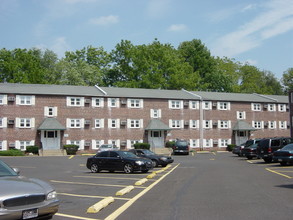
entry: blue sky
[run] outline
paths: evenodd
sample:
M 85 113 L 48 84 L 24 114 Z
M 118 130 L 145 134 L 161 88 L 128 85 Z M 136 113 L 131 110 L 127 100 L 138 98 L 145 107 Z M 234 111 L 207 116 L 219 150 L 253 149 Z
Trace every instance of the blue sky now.
M 268 70 L 274 73 L 280 79 L 284 71 L 293 67 L 293 0 L 179 0 L 37 0 L 0 0 L 0 23 L 1 27 L 0 42 L 0 48 L 12 49 L 17 48 L 30 48 L 34 47 L 51 49 L 61 57 L 65 51 L 74 51 L 90 45 L 94 47 L 101 47 L 110 52 L 122 40 L 129 40 L 135 45 L 152 43 L 156 37 L 161 43 L 171 43 L 176 49 L 181 42 L 199 38 L 215 56 L 234 58 L 241 62 L 248 62 L 262 70 Z

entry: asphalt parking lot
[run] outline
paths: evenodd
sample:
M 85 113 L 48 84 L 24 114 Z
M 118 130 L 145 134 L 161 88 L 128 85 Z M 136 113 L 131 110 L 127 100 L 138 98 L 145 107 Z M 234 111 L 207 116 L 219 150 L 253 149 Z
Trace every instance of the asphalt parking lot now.
M 284 195 L 292 194 L 293 166 L 287 166 L 283 167 L 276 163 L 267 164 L 260 160 L 247 160 L 244 158 L 235 156 L 230 153 L 209 153 L 205 152 L 187 156 L 173 156 L 175 160 L 171 165 L 163 169 L 162 167 L 156 168 L 148 173 L 142 173 L 126 174 L 122 172 L 109 173 L 109 172 L 92 173 L 85 167 L 87 156 L 45 157 L 1 157 L 0 159 L 4 161 L 13 167 L 19 168 L 22 175 L 29 177 L 35 177 L 49 182 L 56 188 L 61 204 L 58 212 L 53 218 L 54 220 L 69 219 L 82 219 L 86 220 L 95 219 L 120 219 L 139 218 L 140 214 L 148 207 L 155 210 L 160 204 L 156 204 L 152 196 L 158 197 L 160 193 L 165 194 L 166 189 L 171 189 L 173 186 L 174 191 L 168 195 L 167 199 L 170 200 L 170 204 L 165 203 L 167 207 L 171 206 L 179 198 L 185 201 L 189 204 L 194 203 L 197 207 L 201 206 L 206 199 L 210 199 L 209 205 L 213 204 L 213 200 L 220 200 L 227 197 L 226 188 L 220 188 L 219 192 L 207 188 L 210 184 L 218 186 L 221 186 L 223 180 L 219 178 L 215 178 L 221 171 L 216 169 L 229 169 L 231 180 L 231 187 L 235 187 L 235 182 L 246 180 L 245 176 L 236 173 L 240 167 L 243 171 L 243 175 L 247 175 L 246 172 L 252 172 L 247 178 L 248 182 L 239 184 L 239 189 L 248 186 L 248 188 L 242 192 L 251 195 L 246 191 L 251 191 L 248 185 L 252 177 L 258 181 L 254 185 L 259 185 L 263 184 L 263 177 L 266 177 L 265 184 L 271 187 L 280 186 Z M 160 200 L 162 206 L 156 214 L 150 214 L 148 218 L 140 218 L 141 219 L 154 219 L 154 216 L 163 216 L 159 219 L 191 219 L 194 214 L 191 210 L 189 215 L 171 217 L 174 209 L 163 208 L 164 204 Z M 186 198 L 180 198 L 183 194 L 180 188 L 176 189 L 177 186 L 186 185 L 189 190 Z M 198 219 L 214 219 L 218 214 L 209 213 L 214 218 L 207 218 L 207 215 L 197 211 L 198 215 Z M 230 183 L 228 172 L 224 172 L 220 174 L 225 180 L 225 186 Z M 278 215 L 284 219 L 290 219 L 288 215 L 292 216 L 292 211 L 285 214 L 283 210 L 283 215 Z M 261 206 L 264 198 L 257 198 L 260 201 L 255 201 Z M 101 207 L 101 201 L 105 201 L 105 207 L 98 211 Z M 245 198 L 246 194 L 238 194 L 234 196 Z M 226 216 L 216 218 L 217 219 L 230 219 Z M 218 208 L 218 204 L 213 208 L 216 213 Z M 205 191 L 204 199 L 199 195 Z M 293 202 L 293 195 L 290 200 L 285 202 Z M 242 219 L 242 213 L 236 219 Z M 222 204 L 231 207 L 231 204 Z M 210 191 L 213 195 L 207 195 Z M 254 216 L 258 216 L 256 210 Z M 250 219 L 245 217 L 243 214 L 243 219 Z M 274 197 L 278 191 L 273 193 Z M 268 183 L 267 179 L 273 182 Z M 237 201 L 234 197 L 233 202 Z M 184 177 L 179 175 L 187 175 Z M 267 205 L 266 201 L 263 205 Z

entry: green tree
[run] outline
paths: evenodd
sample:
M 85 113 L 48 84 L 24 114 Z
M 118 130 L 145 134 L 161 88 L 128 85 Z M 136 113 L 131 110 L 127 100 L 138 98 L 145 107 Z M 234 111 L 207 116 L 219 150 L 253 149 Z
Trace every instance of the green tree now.
M 289 91 L 293 90 L 293 68 L 288 68 L 283 74 L 281 81 L 284 87 L 284 90 L 285 94 L 288 94 Z

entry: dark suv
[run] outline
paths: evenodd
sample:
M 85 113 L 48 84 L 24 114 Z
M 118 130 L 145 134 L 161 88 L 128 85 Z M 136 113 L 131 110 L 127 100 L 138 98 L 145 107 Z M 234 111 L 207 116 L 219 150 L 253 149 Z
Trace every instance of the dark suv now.
M 174 156 L 176 154 L 184 154 L 189 155 L 189 143 L 185 140 L 177 140 L 174 145 L 173 148 L 173 152 Z
M 261 140 L 258 144 L 257 149 L 257 153 L 258 157 L 262 158 L 266 163 L 268 163 L 272 162 L 274 152 L 288 144 L 293 143 L 293 138 L 287 137 L 277 137 L 273 138 L 266 138 Z

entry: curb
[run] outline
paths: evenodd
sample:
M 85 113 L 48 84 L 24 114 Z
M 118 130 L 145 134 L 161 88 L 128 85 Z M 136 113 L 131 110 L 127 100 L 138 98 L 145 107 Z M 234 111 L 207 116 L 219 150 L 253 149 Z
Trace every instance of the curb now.
M 146 179 L 151 179 L 155 177 L 156 176 L 156 172 L 154 172 L 146 177 L 148 178 Z
M 95 213 L 99 212 L 99 211 L 107 206 L 111 203 L 114 202 L 114 198 L 112 197 L 107 197 L 105 198 L 99 202 L 93 205 L 87 209 L 87 213 Z
M 142 179 L 136 182 L 135 183 L 136 186 L 139 186 L 143 184 L 149 180 L 145 178 Z
M 125 194 L 130 192 L 130 191 L 134 189 L 134 186 L 130 185 L 131 186 L 128 186 L 125 188 L 117 192 L 116 191 L 116 196 L 121 196 Z

